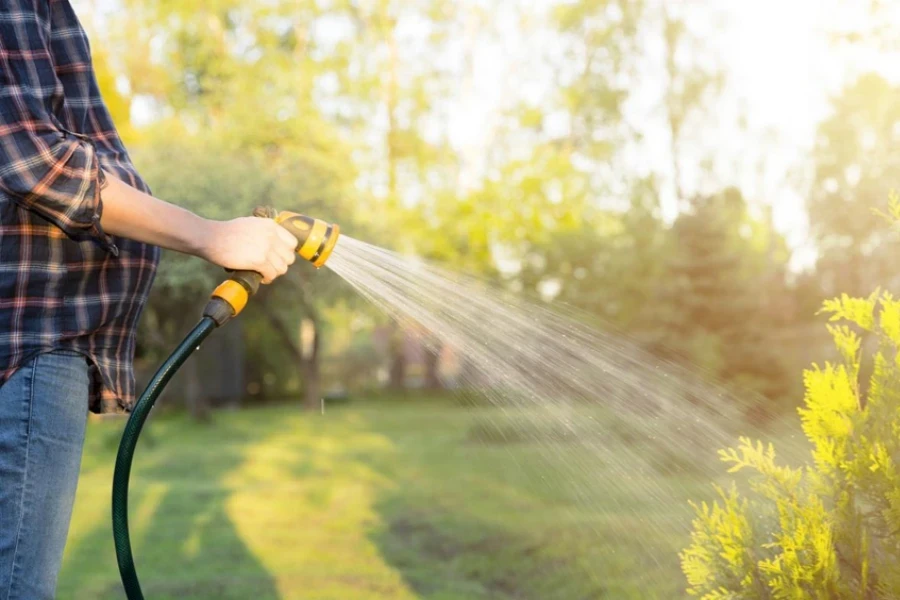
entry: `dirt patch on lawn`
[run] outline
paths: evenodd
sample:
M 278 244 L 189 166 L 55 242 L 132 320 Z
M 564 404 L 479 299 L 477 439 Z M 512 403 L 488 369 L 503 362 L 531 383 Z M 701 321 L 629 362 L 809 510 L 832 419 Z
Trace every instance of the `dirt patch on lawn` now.
M 411 588 L 426 599 L 434 596 L 447 597 L 451 594 L 473 599 L 522 600 L 547 600 L 552 597 L 569 600 L 594 600 L 606 597 L 602 589 L 593 588 L 589 592 L 573 593 L 560 590 L 561 595 L 547 594 L 554 587 L 553 580 L 578 577 L 577 566 L 558 556 L 547 556 L 545 540 L 521 537 L 480 523 L 465 522 L 454 515 L 414 511 L 393 517 L 376 537 L 384 555 L 404 576 Z

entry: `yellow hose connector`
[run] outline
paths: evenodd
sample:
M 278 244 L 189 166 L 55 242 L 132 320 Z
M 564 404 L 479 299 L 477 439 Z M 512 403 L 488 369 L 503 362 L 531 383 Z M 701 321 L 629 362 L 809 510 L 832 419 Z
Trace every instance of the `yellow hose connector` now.
M 227 302 L 233 310 L 233 316 L 240 314 L 247 304 L 249 300 L 250 292 L 240 283 L 233 279 L 228 279 L 220 284 L 211 295 L 212 298 L 219 298 Z

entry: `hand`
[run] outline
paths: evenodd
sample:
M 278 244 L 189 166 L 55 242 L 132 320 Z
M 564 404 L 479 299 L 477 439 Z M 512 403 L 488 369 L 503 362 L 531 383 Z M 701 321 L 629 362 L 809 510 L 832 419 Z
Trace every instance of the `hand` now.
M 253 217 L 243 217 L 227 221 L 206 221 L 200 235 L 198 255 L 210 262 L 229 269 L 256 271 L 263 276 L 262 283 L 269 284 L 279 276 L 285 274 L 290 266 L 296 259 L 297 239 L 272 219 Z

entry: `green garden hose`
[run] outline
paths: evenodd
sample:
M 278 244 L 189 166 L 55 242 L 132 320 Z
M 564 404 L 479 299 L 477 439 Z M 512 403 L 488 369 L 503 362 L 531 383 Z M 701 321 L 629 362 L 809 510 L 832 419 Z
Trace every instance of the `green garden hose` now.
M 201 320 L 157 371 L 135 405 L 124 429 L 115 464 L 112 494 L 112 511 L 113 533 L 120 574 L 128 600 L 145 600 L 136 571 L 128 527 L 128 494 L 131 469 L 138 438 L 151 409 L 169 381 L 201 343 L 215 328 L 220 327 L 239 314 L 259 287 L 262 276 L 254 271 L 238 271 L 232 273 L 230 278 L 217 287 L 207 305 Z M 256 217 L 273 219 L 297 238 L 297 254 L 318 268 L 327 261 L 339 238 L 340 228 L 336 225 L 295 213 L 279 212 L 267 207 L 259 207 L 253 212 Z
M 136 404 L 125 427 L 119 448 L 115 466 L 112 495 L 112 511 L 113 533 L 119 569 L 128 600 L 144 600 L 136 572 L 130 540 L 128 524 L 128 497 L 130 473 L 136 445 L 143 426 L 151 409 L 169 381 L 200 344 L 217 326 L 216 322 L 212 317 L 204 316 L 198 324 L 163 364 L 156 373 Z

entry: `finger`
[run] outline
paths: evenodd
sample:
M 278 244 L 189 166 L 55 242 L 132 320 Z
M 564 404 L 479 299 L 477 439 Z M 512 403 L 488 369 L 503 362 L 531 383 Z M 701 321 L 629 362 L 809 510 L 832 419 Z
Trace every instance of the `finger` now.
M 276 254 L 274 254 L 269 257 L 269 262 L 271 266 L 275 273 L 275 277 L 283 275 L 287 272 L 288 268 L 288 264 L 279 256 Z
M 287 251 L 283 248 L 279 248 L 277 253 L 280 259 L 285 262 L 288 267 L 294 264 L 297 256 L 295 252 L 291 251 Z
M 292 252 L 296 251 L 299 242 L 296 237 L 285 229 L 285 228 L 277 224 L 276 229 L 278 238 L 282 245 Z
M 273 265 L 267 262 L 259 266 L 258 270 L 263 277 L 262 282 L 263 284 L 267 285 L 271 283 L 276 279 L 278 275 L 277 271 Z

